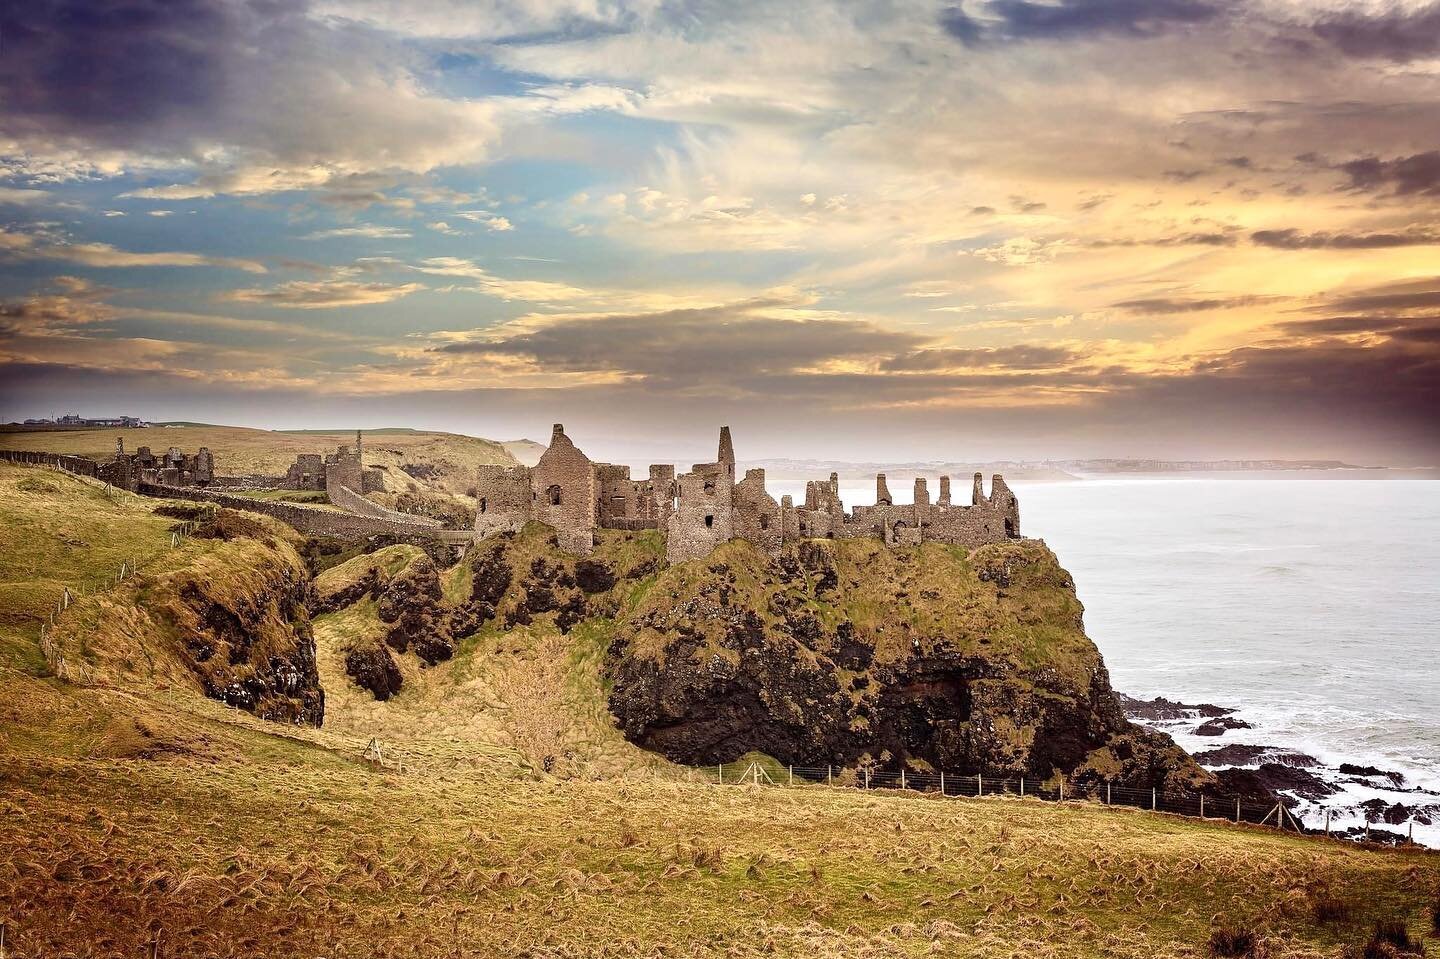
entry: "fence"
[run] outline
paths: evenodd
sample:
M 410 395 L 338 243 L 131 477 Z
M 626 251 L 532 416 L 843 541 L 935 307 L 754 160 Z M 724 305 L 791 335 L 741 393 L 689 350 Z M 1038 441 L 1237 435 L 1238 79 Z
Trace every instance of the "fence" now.
M 785 787 L 826 786 L 834 788 L 903 790 L 952 797 L 1016 796 L 1056 802 L 1082 801 L 1210 820 L 1267 825 L 1301 834 L 1331 835 L 1330 812 L 1326 811 L 1323 829 L 1304 826 L 1282 802 L 1253 803 L 1238 797 L 1155 788 L 1140 789 L 1089 778 L 1059 777 L 1044 779 L 1006 774 L 984 774 L 916 773 L 840 767 L 787 766 L 754 761 L 691 768 L 691 775 L 719 785 L 744 785 Z M 1413 845 L 1413 820 L 1404 841 Z M 1371 839 L 1368 821 L 1364 830 L 1364 840 Z
M 68 585 L 62 586 L 62 594 L 40 627 L 39 646 L 48 667 L 55 676 L 77 685 L 95 685 L 97 678 L 94 668 L 84 662 L 68 657 L 54 635 L 58 619 L 81 597 L 108 591 L 136 576 L 141 570 L 140 563 L 134 557 L 122 560 L 116 573 L 107 575 L 99 581 L 71 589 Z M 181 522 L 170 530 L 169 549 L 177 548 L 214 514 L 213 508 L 205 514 L 195 519 Z M 117 498 L 125 494 L 114 487 L 83 473 L 72 473 L 62 462 L 36 463 L 70 475 L 76 479 L 92 484 Z

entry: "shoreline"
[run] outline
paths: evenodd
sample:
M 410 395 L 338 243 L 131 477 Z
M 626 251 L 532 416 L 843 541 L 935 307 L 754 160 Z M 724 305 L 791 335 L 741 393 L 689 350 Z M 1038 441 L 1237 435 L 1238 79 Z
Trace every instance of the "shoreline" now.
M 1222 783 L 1237 791 L 1260 788 L 1274 792 L 1307 828 L 1324 829 L 1328 818 L 1330 833 L 1347 838 L 1400 843 L 1413 836 L 1415 844 L 1440 850 L 1440 789 L 1417 783 L 1406 772 L 1386 767 L 1393 764 L 1387 757 L 1355 755 L 1341 759 L 1335 751 L 1271 740 L 1274 735 L 1252 714 L 1247 720 L 1245 708 L 1207 703 L 1183 703 L 1161 695 L 1147 700 L 1117 692 L 1128 720 L 1169 736 L 1207 770 L 1220 776 Z

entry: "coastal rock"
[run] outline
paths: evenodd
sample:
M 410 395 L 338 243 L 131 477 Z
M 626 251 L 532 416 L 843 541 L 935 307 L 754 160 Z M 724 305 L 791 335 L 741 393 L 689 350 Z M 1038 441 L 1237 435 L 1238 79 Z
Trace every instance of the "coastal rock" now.
M 1262 745 L 1236 744 L 1227 745 L 1192 754 L 1196 761 L 1208 767 L 1251 765 L 1263 759 L 1263 761 L 1304 768 L 1314 768 L 1320 765 L 1318 760 L 1306 754 Z
M 1164 722 L 1187 720 L 1197 718 L 1216 718 L 1233 714 L 1236 710 L 1207 703 L 1191 705 L 1158 696 L 1151 700 L 1142 700 L 1117 692 L 1117 697 L 1126 716 L 1133 720 Z
M 1373 766 L 1343 763 L 1337 768 L 1340 773 L 1353 776 L 1368 778 L 1383 778 L 1389 781 L 1394 787 L 1402 787 L 1405 783 L 1405 778 L 1403 774 L 1397 772 L 1381 770 Z
M 1221 736 L 1228 730 L 1253 728 L 1248 722 L 1228 716 L 1209 720 L 1195 729 L 1194 734 L 1200 736 Z
M 1218 770 L 1214 774 L 1222 792 L 1249 800 L 1273 802 L 1276 795 L 1285 792 L 1301 799 L 1320 800 L 1336 794 L 1339 790 L 1308 770 L 1275 762 L 1265 762 L 1255 769 L 1230 768 Z M 1286 804 L 1293 805 L 1293 799 Z

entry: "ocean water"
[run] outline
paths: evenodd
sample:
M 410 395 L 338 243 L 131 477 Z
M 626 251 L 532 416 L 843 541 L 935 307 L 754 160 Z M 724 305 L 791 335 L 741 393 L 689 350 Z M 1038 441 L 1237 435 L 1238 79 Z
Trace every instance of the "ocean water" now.
M 1255 728 L 1213 737 L 1193 736 L 1191 723 L 1166 729 L 1190 752 L 1236 743 L 1251 743 L 1299 750 L 1332 767 L 1345 761 L 1403 773 L 1408 787 L 1440 792 L 1440 481 L 1303 478 L 1097 477 L 1062 483 L 1012 484 L 1020 500 L 1023 533 L 1046 540 L 1075 579 L 1089 634 L 1103 654 L 1116 689 L 1144 699 L 1159 695 L 1189 703 L 1209 702 L 1233 708 Z M 1331 807 L 1336 827 L 1361 821 L 1355 804 L 1376 797 L 1409 805 L 1437 805 L 1440 796 L 1378 787 L 1331 774 L 1343 792 L 1302 809 L 1313 824 Z M 846 504 L 874 502 L 873 484 L 841 484 Z M 1415 824 L 1415 839 L 1440 847 L 1439 816 L 1430 826 Z M 774 495 L 804 491 L 772 483 Z

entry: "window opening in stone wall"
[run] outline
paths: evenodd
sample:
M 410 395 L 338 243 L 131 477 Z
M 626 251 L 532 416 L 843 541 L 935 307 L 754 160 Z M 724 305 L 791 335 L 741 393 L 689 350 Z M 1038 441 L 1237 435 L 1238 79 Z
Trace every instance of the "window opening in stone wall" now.
M 716 491 L 716 483 L 712 480 L 707 480 L 704 485 L 704 492 L 708 495 L 714 495 Z
M 478 505 L 478 511 L 483 514 L 487 511 L 487 497 L 480 497 Z
M 561 505 L 562 499 L 562 493 L 560 485 L 551 485 L 547 491 L 547 496 L 549 504 L 553 506 Z
M 1004 522 L 1006 536 L 1009 538 L 1016 538 L 1013 519 L 1006 518 Z
M 760 515 L 760 526 L 761 530 L 768 530 L 770 527 L 770 517 L 765 514 Z
M 705 524 L 707 528 L 713 528 L 714 522 L 714 515 L 707 514 L 705 518 Z

